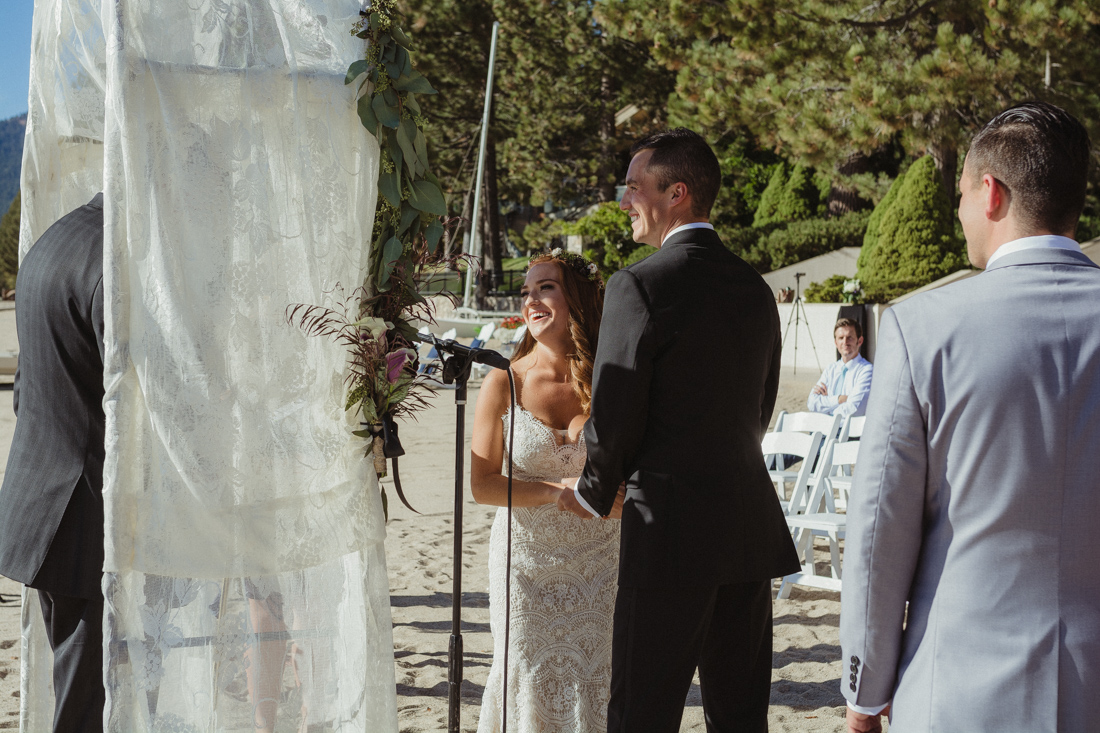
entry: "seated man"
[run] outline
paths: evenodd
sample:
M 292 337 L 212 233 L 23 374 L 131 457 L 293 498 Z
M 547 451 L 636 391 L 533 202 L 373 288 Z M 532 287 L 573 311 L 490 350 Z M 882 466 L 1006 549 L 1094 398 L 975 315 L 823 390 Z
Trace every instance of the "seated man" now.
M 866 400 L 872 381 L 872 365 L 858 353 L 863 342 L 862 326 L 856 321 L 841 317 L 834 326 L 834 342 L 842 358 L 826 368 L 808 397 L 807 408 L 811 411 L 846 417 L 864 415 L 867 407 Z

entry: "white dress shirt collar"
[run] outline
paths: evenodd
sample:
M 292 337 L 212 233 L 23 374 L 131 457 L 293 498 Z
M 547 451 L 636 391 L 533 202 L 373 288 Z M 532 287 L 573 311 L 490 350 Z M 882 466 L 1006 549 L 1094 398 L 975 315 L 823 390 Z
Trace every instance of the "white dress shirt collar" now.
M 1003 244 L 990 256 L 986 265 L 987 269 L 999 258 L 1016 252 L 1031 249 L 1059 249 L 1082 252 L 1080 245 L 1075 241 L 1067 237 L 1055 235 L 1038 235 L 1017 239 Z
M 713 230 L 714 228 L 709 222 L 692 222 L 677 227 L 670 231 L 662 241 L 662 246 L 667 239 L 678 233 L 691 229 L 709 229 Z

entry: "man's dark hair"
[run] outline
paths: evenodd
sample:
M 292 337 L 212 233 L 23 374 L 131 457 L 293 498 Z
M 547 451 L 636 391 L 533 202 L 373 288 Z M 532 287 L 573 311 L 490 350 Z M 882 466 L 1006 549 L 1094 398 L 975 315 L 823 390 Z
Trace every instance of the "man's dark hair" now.
M 1057 106 L 1044 102 L 1032 101 L 1015 106 L 1002 112 L 985 125 L 974 137 L 968 154 L 967 167 L 971 180 L 963 185 L 974 185 L 984 174 L 990 174 L 1009 190 L 1012 207 L 1023 224 L 1033 229 L 1045 229 L 1058 234 L 1074 231 L 1084 205 L 1091 143 L 1086 130 L 1076 118 Z
M 849 327 L 853 328 L 857 339 L 862 338 L 863 336 L 863 330 L 861 324 L 855 320 L 847 318 L 839 318 L 834 327 L 834 337 L 836 331 L 840 328 L 845 327 Z
M 713 151 L 703 137 L 685 128 L 676 128 L 654 134 L 634 144 L 631 150 L 632 157 L 645 150 L 653 150 L 652 156 L 645 169 L 656 178 L 658 189 L 663 192 L 671 185 L 678 182 L 684 183 L 691 195 L 693 204 L 692 213 L 700 217 L 708 218 L 721 184 L 721 175 L 718 161 Z

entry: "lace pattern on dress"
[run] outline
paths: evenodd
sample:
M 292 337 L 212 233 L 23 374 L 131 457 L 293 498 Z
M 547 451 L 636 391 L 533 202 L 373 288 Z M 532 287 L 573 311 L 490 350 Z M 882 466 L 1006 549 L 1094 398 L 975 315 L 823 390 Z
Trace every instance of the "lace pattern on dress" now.
M 606 714 L 610 691 L 612 620 L 617 586 L 619 521 L 586 520 L 558 511 L 554 504 L 512 510 L 512 569 L 508 701 L 508 731 L 518 733 L 603 733 L 606 729 Z M 503 416 L 505 441 L 510 417 L 515 414 L 514 477 L 527 481 L 556 480 L 581 474 L 586 456 L 583 432 L 577 443 L 558 443 L 555 432 L 522 407 Z M 497 511 L 490 540 L 490 611 L 495 657 L 485 689 L 478 732 L 493 733 L 500 730 L 503 695 L 503 658 L 507 537 L 507 509 Z

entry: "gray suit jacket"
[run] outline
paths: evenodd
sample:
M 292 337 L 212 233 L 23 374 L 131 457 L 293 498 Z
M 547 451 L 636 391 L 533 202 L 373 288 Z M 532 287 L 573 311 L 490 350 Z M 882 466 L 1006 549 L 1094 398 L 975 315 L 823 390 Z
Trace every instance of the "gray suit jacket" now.
M 101 193 L 88 204 L 63 217 L 43 234 L 21 262 L 16 293 L 16 314 L 20 353 L 13 401 L 18 418 L 0 496 L 0 574 L 36 588 L 63 595 L 88 598 L 99 598 L 103 556 L 102 472 L 104 459 L 103 364 L 103 206 Z
M 868 708 L 893 700 L 891 731 L 1100 731 L 1100 569 L 1100 320 L 1100 270 L 1083 255 L 1062 250 L 1032 250 L 1006 255 L 977 277 L 911 299 L 884 313 L 858 470 L 849 505 L 841 616 L 842 690 L 849 701 Z

